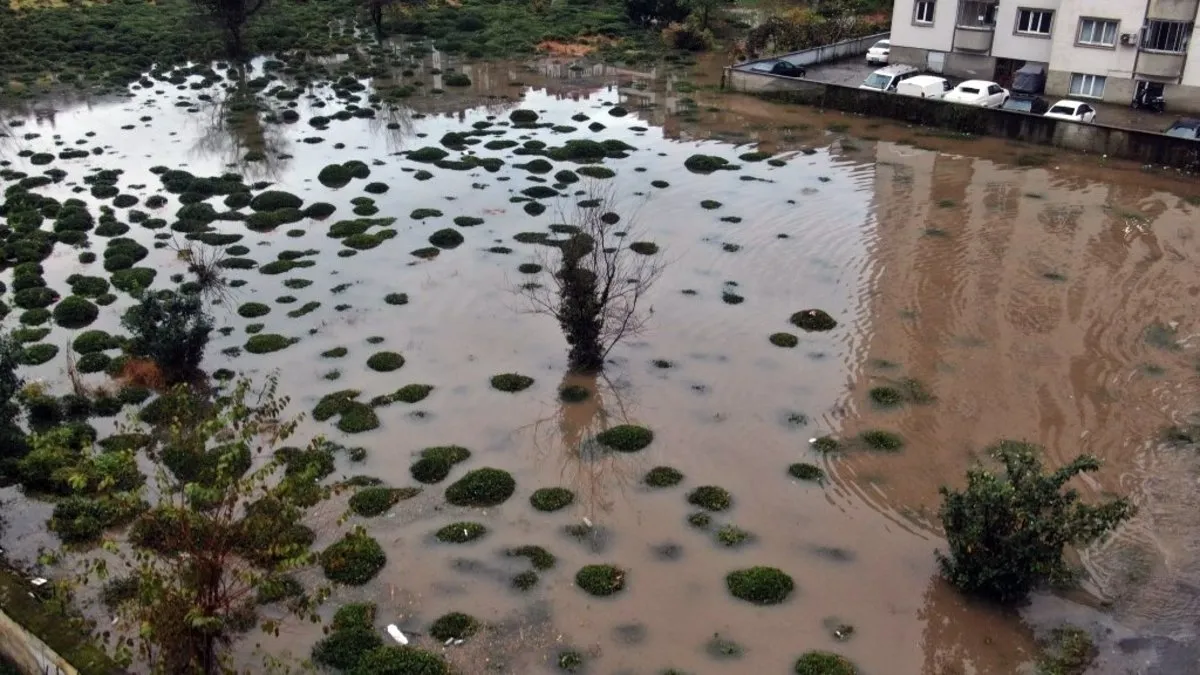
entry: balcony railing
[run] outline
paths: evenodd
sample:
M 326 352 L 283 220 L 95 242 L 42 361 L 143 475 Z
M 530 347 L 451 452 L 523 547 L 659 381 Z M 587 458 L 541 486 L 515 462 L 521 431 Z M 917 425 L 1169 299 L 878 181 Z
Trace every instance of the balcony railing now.
M 1153 77 L 1166 78 L 1177 78 L 1182 75 L 1186 56 L 1182 54 L 1178 54 L 1142 51 L 1138 56 L 1135 71 L 1139 74 Z
M 994 30 L 956 27 L 953 39 L 953 49 L 957 51 L 977 52 L 984 53 L 990 51 L 993 42 Z

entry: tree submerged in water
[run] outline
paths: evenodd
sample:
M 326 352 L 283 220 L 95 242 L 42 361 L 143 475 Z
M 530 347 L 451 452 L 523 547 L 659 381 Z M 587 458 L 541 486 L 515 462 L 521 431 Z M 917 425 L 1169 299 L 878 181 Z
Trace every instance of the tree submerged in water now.
M 1102 538 L 1134 514 L 1134 508 L 1126 498 L 1116 499 L 1096 505 L 1082 504 L 1078 491 L 1062 488 L 1077 474 L 1098 470 L 1100 463 L 1094 456 L 1082 455 L 1052 473 L 1046 474 L 1040 459 L 1041 447 L 1028 443 L 1004 440 L 991 447 L 989 452 L 1005 469 L 1003 476 L 981 467 L 967 471 L 967 488 L 960 492 L 943 487 L 939 490 L 943 500 L 939 513 L 949 548 L 949 554 L 936 553 L 944 577 L 964 592 L 1004 603 L 1019 601 L 1041 585 L 1074 582 L 1077 573 L 1062 559 L 1065 546 L 1085 546 Z
M 591 374 L 602 372 L 606 356 L 625 337 L 638 334 L 644 327 L 649 313 L 643 311 L 642 303 L 648 290 L 661 275 L 665 264 L 659 256 L 640 254 L 623 244 L 624 240 L 636 240 L 631 222 L 624 222 L 614 209 L 615 202 L 611 191 L 588 195 L 560 227 L 566 238 L 545 242 L 560 253 L 556 262 L 551 253 L 544 256 L 542 267 L 555 270 L 549 285 L 525 284 L 518 291 L 526 297 L 533 312 L 554 317 L 562 329 L 570 347 L 568 357 L 569 367 L 573 372 Z

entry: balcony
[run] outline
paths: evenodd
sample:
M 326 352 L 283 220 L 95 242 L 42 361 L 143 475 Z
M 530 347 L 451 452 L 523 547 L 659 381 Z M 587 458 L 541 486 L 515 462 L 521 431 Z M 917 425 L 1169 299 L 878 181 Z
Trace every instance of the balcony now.
M 960 26 L 955 28 L 953 39 L 953 50 L 959 51 L 985 53 L 989 52 L 993 41 L 994 31 L 989 28 L 968 28 Z
M 1136 74 L 1159 78 L 1178 79 L 1182 74 L 1186 58 L 1184 54 L 1141 51 L 1138 56 L 1135 70 Z
M 1186 22 L 1191 22 L 1195 20 L 1200 0 L 1150 0 L 1146 15 L 1157 20 L 1166 20 Z

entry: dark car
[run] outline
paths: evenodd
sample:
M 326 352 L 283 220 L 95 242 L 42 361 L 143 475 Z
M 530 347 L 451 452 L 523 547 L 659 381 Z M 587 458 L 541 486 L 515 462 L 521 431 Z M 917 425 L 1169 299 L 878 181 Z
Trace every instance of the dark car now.
M 1196 140 L 1200 140 L 1200 119 L 1190 118 L 1181 118 L 1175 122 L 1163 132 L 1164 134 L 1181 138 Z
M 1049 104 L 1043 99 L 1037 96 L 1014 94 L 1000 107 L 1005 110 L 1029 113 L 1036 115 L 1042 115 L 1048 110 Z
M 781 59 L 781 60 L 759 62 L 750 66 L 750 70 L 784 76 L 800 78 L 806 76 L 806 68 L 802 66 Z

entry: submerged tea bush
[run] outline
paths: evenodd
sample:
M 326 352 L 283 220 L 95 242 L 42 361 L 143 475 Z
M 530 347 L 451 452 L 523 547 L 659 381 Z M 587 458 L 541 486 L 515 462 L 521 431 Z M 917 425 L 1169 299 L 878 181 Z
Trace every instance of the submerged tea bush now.
M 791 577 L 777 568 L 758 566 L 732 572 L 726 576 L 726 586 L 734 597 L 758 605 L 772 605 L 784 602 L 794 589 L 794 583 Z
M 436 539 L 445 543 L 457 543 L 455 544 L 467 543 L 478 539 L 485 535 L 488 531 L 484 525 L 473 522 L 454 522 L 438 530 L 435 534 Z
M 504 392 L 513 393 L 523 391 L 534 384 L 534 379 L 530 377 L 514 373 L 503 373 L 492 377 L 490 381 L 493 388 Z
M 578 571 L 575 577 L 576 585 L 591 595 L 599 597 L 611 596 L 624 588 L 626 572 L 616 566 L 607 564 L 586 565 Z
M 60 326 L 70 329 L 76 329 L 86 327 L 95 321 L 99 313 L 99 309 L 95 304 L 80 296 L 72 295 L 61 300 L 53 309 L 54 320 Z
M 566 385 L 559 388 L 559 399 L 564 402 L 569 403 L 577 403 L 587 400 L 591 394 L 587 388 L 580 385 Z
M 714 156 L 699 154 L 695 154 L 690 156 L 685 160 L 684 165 L 686 169 L 694 173 L 708 174 L 718 170 L 735 170 L 740 167 L 732 165 L 726 160 L 722 158 Z
M 810 650 L 799 657 L 793 668 L 796 675 L 858 675 L 858 671 L 850 661 L 844 657 L 835 653 L 818 650 Z
M 378 516 L 385 512 L 398 502 L 415 496 L 422 491 L 418 488 L 390 488 L 379 486 L 368 486 L 355 493 L 349 500 L 349 506 L 356 514 L 366 517 Z
M 732 504 L 732 497 L 725 489 L 718 486 L 704 485 L 696 488 L 687 495 L 687 501 L 691 504 L 712 511 L 722 511 L 728 509 Z
M 647 428 L 639 426 L 626 424 L 613 427 L 597 434 L 596 441 L 602 445 L 621 452 L 634 452 L 644 449 L 653 441 L 653 432 Z
M 904 441 L 901 436 L 893 432 L 883 430 L 873 429 L 862 432 L 859 437 L 862 442 L 870 449 L 880 451 L 895 451 L 901 449 L 904 445 Z
M 794 334 L 783 332 L 779 332 L 769 335 L 769 341 L 774 345 L 783 348 L 795 348 L 798 344 L 798 337 Z
M 367 366 L 371 369 L 380 372 L 390 372 L 401 368 L 405 363 L 403 356 L 395 352 L 387 351 L 381 351 L 372 355 L 367 361 Z
M 248 339 L 244 346 L 245 351 L 252 354 L 262 354 L 269 353 L 281 350 L 299 341 L 299 338 L 288 338 L 278 334 L 257 334 Z
M 810 332 L 828 331 L 836 327 L 837 323 L 830 315 L 822 310 L 816 309 L 807 309 L 793 314 L 790 318 L 790 322 L 803 330 Z
M 361 528 L 345 535 L 342 539 L 326 548 L 320 555 L 320 561 L 326 577 L 332 581 L 350 585 L 362 585 L 371 580 L 386 564 L 386 555 L 376 540 L 368 535 Z
M 511 557 L 524 557 L 528 558 L 535 569 L 542 571 L 552 569 L 556 564 L 557 560 L 555 556 L 543 547 L 535 545 L 526 545 L 518 547 L 512 548 L 505 551 L 505 555 Z
M 516 486 L 515 481 L 509 472 L 489 467 L 472 470 L 446 489 L 445 496 L 449 503 L 460 506 L 489 507 L 499 505 L 512 496 Z
M 408 646 L 397 647 L 388 645 L 365 653 L 348 675 L 430 675 L 451 675 L 451 668 L 442 657 L 424 650 Z
M 450 640 L 464 640 L 474 635 L 480 629 L 480 622 L 472 616 L 459 612 L 453 612 L 444 615 L 435 620 L 429 630 L 430 636 L 442 642 Z
M 565 488 L 557 487 L 537 489 L 530 497 L 530 503 L 535 509 L 545 512 L 551 512 L 559 510 L 573 503 L 575 496 L 573 492 Z
M 824 472 L 821 468 L 809 463 L 793 463 L 788 468 L 788 473 L 796 479 L 808 481 L 821 481 L 824 477 Z
M 683 480 L 684 475 L 673 467 L 659 466 L 651 469 L 644 477 L 642 482 L 649 486 L 657 488 L 675 486 Z

